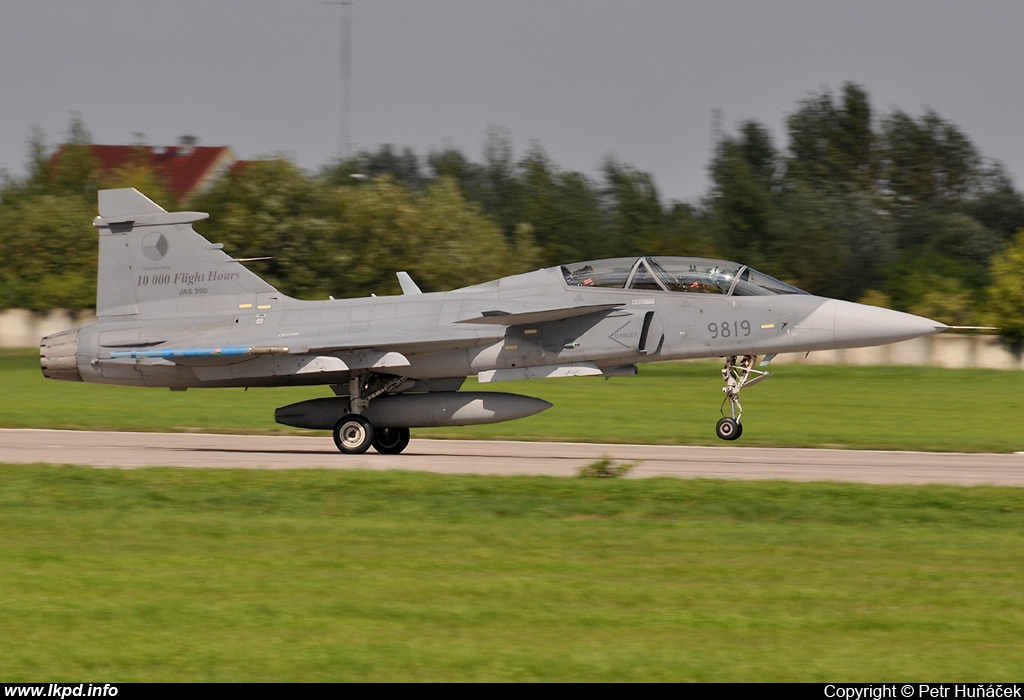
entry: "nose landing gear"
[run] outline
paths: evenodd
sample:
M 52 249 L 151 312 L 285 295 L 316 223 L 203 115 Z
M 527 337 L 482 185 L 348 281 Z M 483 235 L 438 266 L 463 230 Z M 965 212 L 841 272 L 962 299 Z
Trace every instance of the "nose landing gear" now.
M 747 386 L 751 386 L 771 376 L 769 371 L 754 369 L 757 359 L 755 355 L 746 355 L 738 359 L 736 355 L 728 357 L 722 371 L 722 375 L 726 385 L 722 390 L 725 394 L 722 404 L 722 411 L 723 416 L 716 425 L 716 434 L 721 439 L 731 441 L 738 439 L 743 431 L 741 420 L 743 410 L 739 398 L 741 390 Z M 730 403 L 730 415 L 726 416 L 724 409 L 726 402 Z

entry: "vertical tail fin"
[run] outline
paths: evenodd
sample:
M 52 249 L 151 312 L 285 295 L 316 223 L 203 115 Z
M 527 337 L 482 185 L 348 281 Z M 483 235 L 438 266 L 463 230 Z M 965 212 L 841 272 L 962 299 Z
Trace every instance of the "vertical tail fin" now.
M 168 212 L 134 188 L 99 191 L 99 215 L 93 222 L 99 230 L 99 258 L 97 288 L 97 316 L 146 316 L 169 317 L 231 312 L 258 303 L 257 294 L 278 294 L 273 287 L 222 251 L 220 244 L 212 244 L 193 230 L 192 224 L 208 217 L 204 212 Z

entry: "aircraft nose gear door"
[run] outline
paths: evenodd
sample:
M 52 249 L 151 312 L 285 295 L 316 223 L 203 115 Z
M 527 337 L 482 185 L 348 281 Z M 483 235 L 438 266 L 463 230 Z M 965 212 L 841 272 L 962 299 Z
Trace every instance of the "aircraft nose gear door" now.
M 726 440 L 737 440 L 743 432 L 741 421 L 743 410 L 739 398 L 741 390 L 746 386 L 750 386 L 770 377 L 771 373 L 767 371 L 754 369 L 757 359 L 755 355 L 744 355 L 738 362 L 736 356 L 728 357 L 722 371 L 726 386 L 722 389 L 725 394 L 722 404 L 722 411 L 723 416 L 716 425 L 716 432 L 719 438 Z M 724 416 L 724 406 L 727 401 L 730 405 L 730 416 Z

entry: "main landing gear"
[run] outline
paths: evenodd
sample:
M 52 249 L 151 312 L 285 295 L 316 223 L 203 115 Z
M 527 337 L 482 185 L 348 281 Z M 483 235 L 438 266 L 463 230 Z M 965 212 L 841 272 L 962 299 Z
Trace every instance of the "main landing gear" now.
M 339 451 L 346 454 L 363 454 L 372 446 L 379 454 L 395 455 L 400 454 L 408 445 L 410 441 L 410 430 L 406 428 L 377 428 L 363 416 L 355 414 L 347 414 L 341 418 L 333 429 L 334 441 Z
M 396 455 L 402 452 L 408 445 L 410 441 L 410 430 L 407 428 L 378 428 L 375 432 L 372 442 L 373 449 L 381 454 Z
M 735 356 L 728 357 L 722 371 L 722 375 L 726 385 L 722 390 L 725 394 L 722 404 L 722 411 L 723 416 L 716 425 L 716 435 L 723 440 L 732 441 L 738 439 L 743 431 L 741 420 L 743 410 L 739 398 L 740 392 L 745 386 L 750 386 L 771 376 L 771 372 L 754 369 L 757 359 L 755 355 L 746 355 L 739 359 Z M 725 416 L 725 405 L 727 401 L 730 405 L 730 416 Z
M 335 425 L 333 431 L 334 441 L 339 451 L 346 454 L 361 454 L 367 451 L 374 440 L 375 430 L 371 422 L 362 416 L 350 413 L 342 417 Z
M 349 413 L 341 417 L 333 428 L 334 442 L 339 451 L 345 454 L 363 454 L 372 446 L 380 454 L 396 455 L 402 452 L 410 443 L 410 432 L 408 428 L 389 428 L 375 427 L 363 414 L 372 399 L 390 391 L 406 381 L 404 377 L 396 377 L 371 388 L 368 383 L 369 377 L 365 374 L 360 375 L 352 374 L 349 386 L 350 393 Z

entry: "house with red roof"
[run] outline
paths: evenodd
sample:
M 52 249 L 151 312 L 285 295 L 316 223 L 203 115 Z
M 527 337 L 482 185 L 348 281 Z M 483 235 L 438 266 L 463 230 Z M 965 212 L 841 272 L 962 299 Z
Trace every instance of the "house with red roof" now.
M 237 160 L 228 146 L 199 146 L 197 137 L 183 136 L 176 146 L 118 145 L 89 145 L 90 152 L 102 171 L 110 172 L 135 164 L 140 164 L 148 167 L 165 182 L 169 193 L 181 203 L 210 187 L 216 179 L 243 161 Z M 66 146 L 62 146 L 54 156 L 54 162 L 58 162 Z

